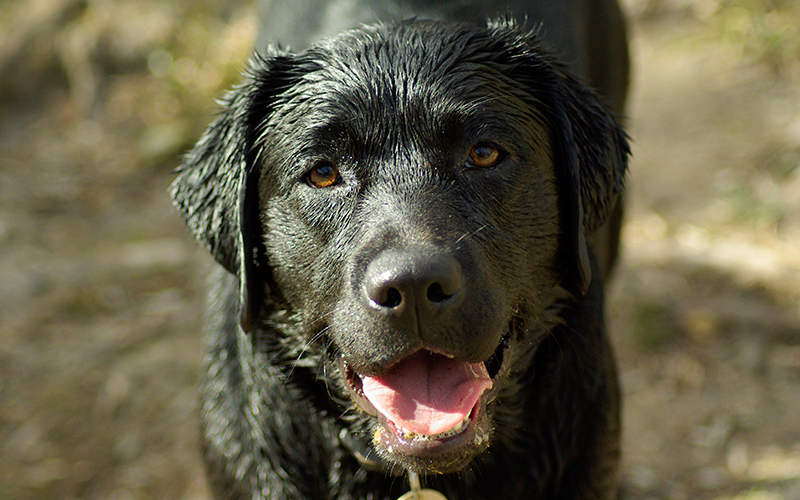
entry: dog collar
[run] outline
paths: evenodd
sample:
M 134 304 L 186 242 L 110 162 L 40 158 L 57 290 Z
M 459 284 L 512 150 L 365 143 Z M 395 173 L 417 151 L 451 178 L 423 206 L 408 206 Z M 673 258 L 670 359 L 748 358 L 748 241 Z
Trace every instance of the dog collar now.
M 372 454 L 372 450 L 359 439 L 352 436 L 347 429 L 342 429 L 339 434 L 339 441 L 358 461 L 366 470 L 373 472 L 382 472 L 388 474 L 393 470 L 379 456 L 374 460 L 368 457 Z M 409 476 L 410 491 L 398 498 L 398 500 L 448 500 L 445 496 L 436 490 L 420 488 L 421 486 L 418 474 L 411 472 Z
M 409 473 L 409 480 L 411 491 L 401 496 L 398 500 L 448 500 L 445 496 L 436 490 L 428 489 L 422 489 L 421 487 L 419 478 L 417 474 L 412 472 L 413 473 Z

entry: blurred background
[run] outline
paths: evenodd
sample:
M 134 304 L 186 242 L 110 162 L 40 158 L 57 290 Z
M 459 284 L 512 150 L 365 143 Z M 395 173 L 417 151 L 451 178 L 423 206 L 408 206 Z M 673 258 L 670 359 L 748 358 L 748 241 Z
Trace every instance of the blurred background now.
M 0 499 L 208 499 L 198 443 L 196 387 L 200 363 L 204 286 L 211 259 L 187 234 L 166 193 L 175 166 L 217 111 L 214 99 L 236 80 L 257 35 L 256 5 L 247 0 L 2 0 L 0 7 Z M 634 144 L 622 262 L 612 287 L 608 310 L 625 394 L 624 497 L 628 499 L 800 500 L 800 2 L 791 0 L 626 0 L 634 65 L 628 124 Z

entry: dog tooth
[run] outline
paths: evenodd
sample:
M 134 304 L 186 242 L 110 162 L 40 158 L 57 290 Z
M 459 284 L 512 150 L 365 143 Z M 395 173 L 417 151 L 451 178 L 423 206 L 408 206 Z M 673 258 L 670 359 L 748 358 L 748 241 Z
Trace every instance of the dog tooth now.
M 400 438 L 408 440 L 412 440 L 418 438 L 418 436 L 422 436 L 421 434 L 419 435 L 418 434 L 414 432 L 400 427 L 396 427 L 396 429 L 397 433 Z
M 460 434 L 469 424 L 471 420 L 468 414 L 464 419 L 448 431 L 434 435 L 430 435 L 419 433 L 397 426 L 395 428 L 397 434 L 401 439 L 408 440 L 427 441 L 445 439 Z
M 448 431 L 434 435 L 428 435 L 412 431 L 395 425 L 394 428 L 396 433 L 399 438 L 408 441 L 430 441 L 446 439 L 457 435 L 463 432 L 469 425 L 471 421 L 470 415 L 466 415 L 461 421 Z M 486 437 L 482 434 L 479 434 L 474 437 L 474 443 L 480 445 Z M 381 431 L 376 431 L 375 439 L 377 439 L 377 434 Z M 387 450 L 392 453 L 391 446 Z

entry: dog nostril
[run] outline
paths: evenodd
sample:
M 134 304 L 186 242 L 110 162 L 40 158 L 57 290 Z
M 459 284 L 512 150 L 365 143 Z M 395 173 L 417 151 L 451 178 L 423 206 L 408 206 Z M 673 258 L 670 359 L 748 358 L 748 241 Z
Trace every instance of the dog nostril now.
M 427 298 L 430 302 L 435 303 L 440 303 L 445 301 L 452 297 L 452 295 L 445 293 L 440 283 L 435 282 L 429 286 L 427 292 Z
M 364 285 L 364 290 L 367 298 L 374 305 L 384 309 L 395 309 L 401 306 L 404 300 L 404 292 L 402 287 L 395 278 L 391 268 L 388 271 L 381 266 L 376 266 L 368 271 Z
M 395 308 L 399 306 L 402 302 L 402 294 L 395 288 L 388 288 L 385 293 L 385 299 L 383 296 L 379 304 L 380 305 L 387 308 Z

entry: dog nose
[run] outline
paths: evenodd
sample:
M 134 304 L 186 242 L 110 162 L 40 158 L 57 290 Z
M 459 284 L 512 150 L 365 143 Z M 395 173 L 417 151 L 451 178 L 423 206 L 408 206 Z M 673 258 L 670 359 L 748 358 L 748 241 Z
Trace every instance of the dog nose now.
M 436 248 L 417 248 L 385 251 L 368 265 L 364 281 L 364 287 L 367 298 L 374 308 L 398 318 L 423 322 L 433 319 L 436 315 L 458 302 L 462 294 L 463 278 L 461 267 L 456 259 L 447 253 Z

